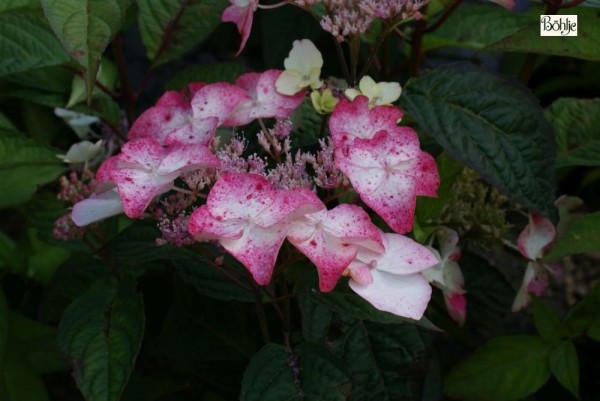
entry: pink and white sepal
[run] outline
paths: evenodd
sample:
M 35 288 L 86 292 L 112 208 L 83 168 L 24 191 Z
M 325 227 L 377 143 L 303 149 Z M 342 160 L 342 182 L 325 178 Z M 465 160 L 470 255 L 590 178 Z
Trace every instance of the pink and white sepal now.
M 350 265 L 347 272 L 351 277 L 349 284 L 351 289 L 378 309 L 400 316 L 418 320 L 422 318 L 431 297 L 432 289 L 424 275 L 425 272 L 437 263 L 437 259 L 427 248 L 408 238 L 394 233 L 382 233 L 382 238 L 385 250 L 383 254 L 363 249 L 359 250 L 357 257 Z
M 276 190 L 268 180 L 260 175 L 247 173 L 227 173 L 220 176 L 208 195 L 207 202 L 192 213 L 189 222 L 189 232 L 197 240 L 217 240 L 223 248 L 245 266 L 259 285 L 265 285 L 270 282 L 278 252 L 288 232 L 288 221 L 305 214 L 319 211 L 325 206 L 309 189 L 297 188 L 293 190 Z
M 530 292 L 540 297 L 545 292 L 549 284 L 549 274 L 558 277 L 562 274 L 559 265 L 552 263 L 541 263 L 540 261 L 556 239 L 557 235 L 557 231 L 553 224 L 546 218 L 530 211 L 529 216 L 529 222 L 519 236 L 517 242 L 517 246 L 521 254 L 529 261 L 520 287 L 512 307 L 513 312 L 520 310 L 527 306 L 530 301 Z
M 430 283 L 442 290 L 447 310 L 450 316 L 460 325 L 464 324 L 466 317 L 466 303 L 463 274 L 457 262 L 460 258 L 461 254 L 460 248 L 458 247 L 459 237 L 457 232 L 447 227 L 440 227 L 434 234 L 432 239 L 437 239 L 439 249 L 437 250 L 431 247 L 427 248 L 436 256 L 437 264 L 423 273 Z

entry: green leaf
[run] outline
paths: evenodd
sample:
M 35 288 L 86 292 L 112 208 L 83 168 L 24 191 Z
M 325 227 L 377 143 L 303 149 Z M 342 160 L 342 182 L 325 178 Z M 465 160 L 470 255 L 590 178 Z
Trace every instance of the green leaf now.
M 574 221 L 560 239 L 554 245 L 548 254 L 544 257 L 543 261 L 551 261 L 556 260 L 568 255 L 580 253 L 593 252 L 598 252 L 598 235 L 600 224 L 600 212 L 595 212 L 583 216 Z
M 13 347 L 9 347 L 6 357 L 5 366 L 9 367 L 0 370 L 0 379 L 4 382 L 5 388 L 5 395 L 0 388 L 0 393 L 3 401 L 19 401 L 23 400 L 40 401 L 48 401 L 50 400 L 43 380 L 27 361 L 20 353 L 18 348 Z
M 587 13 L 583 14 L 578 10 L 573 12 L 573 14 L 578 13 L 577 36 L 556 36 L 550 37 L 544 36 L 540 36 L 540 29 L 539 12 L 533 16 L 527 26 L 524 27 L 513 34 L 489 46 L 485 50 L 493 51 L 522 52 L 544 54 L 559 56 L 571 57 L 580 59 L 597 61 L 600 60 L 600 17 L 592 13 Z M 569 10 L 565 10 L 570 15 Z
M 552 343 L 557 344 L 560 340 L 562 335 L 561 324 L 561 318 L 554 310 L 536 297 L 533 297 L 534 315 L 534 322 L 539 335 L 544 339 Z
M 426 372 L 419 366 L 420 362 L 427 358 L 430 351 L 430 345 L 425 332 L 414 325 L 405 325 L 375 324 L 367 322 L 360 323 L 354 326 L 334 344 L 334 350 L 340 357 L 351 373 L 354 386 L 349 401 L 410 400 L 421 400 L 421 388 Z
M 335 357 L 327 348 L 310 343 L 303 343 L 292 351 L 279 344 L 269 344 L 264 347 L 252 358 L 243 377 L 240 401 L 262 401 L 299 400 L 339 401 L 346 400 L 345 391 L 350 379 L 346 369 L 340 360 Z
M 34 9 L 39 8 L 40 5 L 38 0 L 3 0 L 0 4 L 0 12 L 4 12 L 19 9 Z
M 329 308 L 309 297 L 301 296 L 299 299 L 299 304 L 302 320 L 301 324 L 303 336 L 307 341 L 318 343 L 323 343 L 330 326 L 333 317 L 333 313 Z
M 451 194 L 453 183 L 463 170 L 464 166 L 450 157 L 446 153 L 442 153 L 436 160 L 440 177 L 440 185 L 437 191 L 438 198 L 424 197 L 417 197 L 416 218 L 420 223 L 424 223 L 433 218 L 437 217 L 447 203 L 447 200 Z
M 411 80 L 405 85 L 401 99 L 402 104 L 424 130 L 435 138 L 450 156 L 475 170 L 488 181 L 514 200 L 543 215 L 555 217 L 556 212 L 553 202 L 555 190 L 554 164 L 555 152 L 551 129 L 544 117 L 538 102 L 526 88 L 513 81 L 491 73 L 481 68 L 466 64 L 459 64 L 437 69 Z
M 565 327 L 569 330 L 572 336 L 577 336 L 584 332 L 591 338 L 600 341 L 600 315 L 597 310 L 600 310 L 600 283 L 597 283 L 591 291 L 587 294 L 585 298 L 570 310 L 564 322 Z
M 0 368 L 4 367 L 4 362 L 6 354 L 8 338 L 9 328 L 9 309 L 5 299 L 4 294 L 0 286 Z M 0 369 L 1 372 L 4 369 Z
M 124 230 L 111 240 L 105 247 L 106 252 L 115 257 L 117 263 L 124 264 L 130 266 L 142 266 L 149 262 L 159 260 L 173 260 L 189 258 L 189 251 L 183 248 L 177 248 L 169 244 L 160 246 L 156 245 L 155 240 L 161 236 L 155 224 L 149 224 L 144 222 L 140 222 L 132 225 Z
M 554 102 L 546 113 L 548 119 L 555 130 L 557 147 L 557 167 L 563 167 L 580 165 L 589 166 L 600 166 L 600 129 L 600 99 L 587 99 L 561 98 Z
M 480 50 L 492 44 L 513 34 L 531 22 L 531 17 L 521 13 L 509 11 L 495 5 L 479 4 L 467 4 L 454 12 L 440 28 L 424 37 L 422 49 L 427 50 L 450 46 L 476 49 Z
M 57 340 L 57 329 L 43 324 L 18 313 L 15 312 L 10 315 L 11 320 L 10 325 L 10 346 L 18 348 L 20 356 L 26 359 L 31 367 L 39 374 L 43 374 L 68 370 L 69 366 L 63 357 L 58 347 Z
M 107 279 L 111 273 L 110 267 L 103 261 L 86 254 L 76 254 L 58 269 L 47 287 L 41 306 L 41 314 L 46 321 L 57 322 L 60 318 L 64 311 L 73 301 L 87 292 L 94 282 Z
M 220 23 L 220 17 L 226 5 L 228 4 L 226 0 L 138 0 L 137 4 L 139 11 L 138 17 L 139 27 L 143 43 L 146 47 L 148 56 L 155 67 L 181 56 L 197 44 L 207 38 Z
M 32 13 L 11 12 L 0 14 L 0 53 L 2 57 L 0 61 L 0 76 L 64 63 L 70 60 L 61 47 L 59 42 L 54 36 L 50 28 L 42 17 Z
M 144 330 L 144 307 L 141 295 L 135 293 L 135 283 L 133 279 L 126 277 L 117 288 L 101 285 L 95 287 L 73 302 L 64 314 L 59 327 L 58 340 L 63 351 L 69 358 L 74 370 L 73 376 L 87 401 L 117 401 L 123 391 L 134 366 L 137 355 L 140 349 Z
M 523 399 L 537 390 L 547 381 L 551 373 L 548 363 L 548 359 L 551 349 L 549 345 L 538 336 L 506 336 L 493 339 L 480 348 L 451 370 L 445 381 L 444 392 L 447 396 L 464 400 L 483 401 L 507 401 Z
M 193 286 L 197 292 L 211 298 L 227 301 L 234 300 L 244 302 L 254 302 L 254 297 L 251 292 L 243 289 L 217 269 L 212 262 L 202 255 L 190 255 L 190 259 L 175 260 L 170 263 L 174 266 L 182 279 Z
M 569 340 L 564 342 L 553 350 L 550 355 L 549 360 L 551 371 L 558 381 L 578 399 L 579 399 L 579 366 L 577 353 L 572 341 Z
M 184 88 L 191 82 L 204 82 L 208 83 L 225 82 L 233 83 L 238 77 L 246 71 L 246 68 L 243 64 L 235 62 L 221 62 L 207 65 L 193 66 L 177 73 L 169 80 L 165 86 L 166 90 L 180 90 Z
M 203 302 L 196 302 L 197 308 L 184 307 L 176 303 L 170 310 L 161 333 L 158 339 L 158 348 L 171 358 L 204 362 L 209 361 L 248 359 L 255 353 L 255 346 L 252 342 L 246 330 L 245 315 L 232 304 L 201 298 Z
M 117 69 L 115 65 L 107 59 L 103 59 L 98 70 L 98 73 L 96 81 L 103 85 L 110 90 L 114 90 L 118 75 Z M 73 78 L 71 88 L 71 92 L 68 103 L 66 104 L 65 108 L 70 109 L 79 103 L 83 102 L 87 99 L 86 84 L 83 78 L 78 75 L 74 75 Z M 110 99 L 108 95 L 98 87 L 94 87 L 92 94 L 92 98 L 108 98 Z
M 56 157 L 56 152 L 42 143 L 34 140 L 25 138 L 21 133 L 0 129 L 0 208 L 11 206 L 27 201 L 37 189 L 38 185 L 43 185 L 56 179 L 65 169 Z
M 88 99 L 90 101 L 102 55 L 125 19 L 125 0 L 41 0 L 44 12 L 53 30 L 70 56 L 78 62 L 84 69 Z
M 505 317 L 510 314 L 512 305 L 515 295 L 515 291 L 507 281 L 504 275 L 494 266 L 490 265 L 489 261 L 483 258 L 465 250 L 458 261 L 464 276 L 466 291 L 465 296 L 467 300 L 467 320 L 480 326 L 492 329 L 498 326 Z
M 6 117 L 3 113 L 0 112 L 0 129 L 15 130 L 16 130 L 16 128 L 10 120 L 10 119 Z

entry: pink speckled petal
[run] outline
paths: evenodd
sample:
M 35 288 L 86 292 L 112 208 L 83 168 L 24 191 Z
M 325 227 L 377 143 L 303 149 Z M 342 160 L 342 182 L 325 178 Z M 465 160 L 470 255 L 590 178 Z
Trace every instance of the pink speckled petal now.
M 244 48 L 250 34 L 253 20 L 253 16 L 258 4 L 258 0 L 251 0 L 242 5 L 235 1 L 230 0 L 231 6 L 225 9 L 222 15 L 221 20 L 224 22 L 234 22 L 237 26 L 239 32 L 242 38 L 239 49 L 236 55 L 239 55 Z
M 216 117 L 208 117 L 189 121 L 189 123 L 181 126 L 180 128 L 176 129 L 166 136 L 164 143 L 168 146 L 176 144 L 199 144 L 208 146 L 214 138 L 214 135 L 217 128 L 218 120 Z
M 175 174 L 179 175 L 185 172 L 199 169 L 207 167 L 218 167 L 221 163 L 216 156 L 209 150 L 207 146 L 196 144 L 194 145 L 176 145 L 169 149 L 168 153 L 163 159 L 157 169 L 157 173 L 164 175 L 171 174 Z
M 161 162 L 163 158 L 167 155 L 168 151 L 160 145 L 160 143 L 153 139 L 147 138 L 143 138 L 127 142 L 121 149 L 121 153 L 117 155 L 118 161 L 117 167 L 121 168 L 124 165 L 137 165 L 144 169 L 151 170 L 157 167 Z
M 530 211 L 529 218 L 530 216 L 529 223 L 521 233 L 518 238 L 517 244 L 520 251 L 523 255 L 530 260 L 534 261 L 542 257 L 544 249 L 556 239 L 556 229 L 548 219 Z
M 117 156 L 113 156 L 103 162 L 98 169 L 95 175 L 96 185 L 94 192 L 96 194 L 100 194 L 114 188 L 115 184 L 111 177 L 112 171 L 116 168 L 118 164 L 118 160 Z
M 434 158 L 426 152 L 421 152 L 419 159 L 419 163 L 413 174 L 414 174 L 417 180 L 416 193 L 419 196 L 424 196 L 437 197 L 437 190 L 440 184 L 439 172 Z
M 137 168 L 119 168 L 113 172 L 112 176 L 117 185 L 122 202 L 124 211 L 127 216 L 131 218 L 139 218 L 155 196 L 167 190 L 171 185 L 176 177 L 176 175 L 166 176 L 148 172 Z
M 323 202 L 311 191 L 305 188 L 297 188 L 289 190 L 278 190 L 270 207 L 262 212 L 256 219 L 256 224 L 264 228 L 271 226 L 285 219 L 289 221 L 307 214 L 316 212 L 325 208 Z
M 330 130 L 334 143 L 337 148 L 347 144 L 351 144 L 353 140 L 357 138 L 368 139 L 372 138 L 376 133 L 382 130 L 387 131 L 391 131 L 397 128 L 397 122 L 402 116 L 402 111 L 396 107 L 392 106 L 379 106 L 369 109 L 368 104 L 368 98 L 365 96 L 358 96 L 351 102 L 343 98 L 336 106 L 331 116 L 329 123 Z
M 76 225 L 81 227 L 119 214 L 123 212 L 123 207 L 117 189 L 113 188 L 98 195 L 93 195 L 89 198 L 79 202 L 74 205 L 71 215 L 71 218 Z
M 414 219 L 414 214 L 416 205 L 415 180 L 403 174 L 389 174 L 379 187 L 373 192 L 368 194 L 360 194 L 362 200 L 368 205 L 397 233 L 402 234 L 412 230 Z
M 224 239 L 239 239 L 243 235 L 243 231 L 248 222 L 240 220 L 217 220 L 211 215 L 206 205 L 202 205 L 191 214 L 188 226 L 188 230 L 193 237 L 198 241 L 215 239 L 219 240 Z
M 467 308 L 467 304 L 466 299 L 464 295 L 459 293 L 444 293 L 444 298 L 447 310 L 451 318 L 457 322 L 461 327 L 464 323 L 466 318 Z
M 436 265 L 438 262 L 437 258 L 424 246 L 409 238 L 398 234 L 387 233 L 382 236 L 384 236 L 385 254 L 377 262 L 376 269 L 382 271 L 398 275 L 415 274 Z
M 384 247 L 381 232 L 372 222 L 369 215 L 359 206 L 347 204 L 342 204 L 329 211 L 327 215 L 327 219 L 324 222 L 324 229 L 333 236 L 342 239 L 344 243 L 377 252 L 384 252 Z
M 206 85 L 195 93 L 191 101 L 191 105 L 193 112 L 194 120 L 197 120 L 210 117 L 216 117 L 218 121 L 218 125 L 222 125 L 239 103 L 251 99 L 248 95 L 245 90 L 229 83 L 215 83 Z
M 280 70 L 268 70 L 261 74 L 255 73 L 245 73 L 236 80 L 236 85 L 246 90 L 252 100 L 242 101 L 236 108 L 224 124 L 235 126 L 245 125 L 258 118 L 287 118 L 292 112 L 296 108 L 300 105 L 304 98 L 305 91 L 303 90 L 292 96 L 283 95 L 277 92 L 275 87 L 275 83 L 282 71 Z
M 128 134 L 128 139 L 151 138 L 164 145 L 165 138 L 172 132 L 187 126 L 191 117 L 191 111 L 189 103 L 177 92 L 170 91 L 164 94 L 155 106 L 148 109 L 138 117 L 132 126 Z
M 233 219 L 245 219 L 249 217 L 255 217 L 265 210 L 270 208 L 278 194 L 270 182 L 263 177 L 255 174 L 245 173 L 228 173 L 220 176 L 208 195 L 207 205 L 211 213 L 215 218 L 224 220 Z
M 319 286 L 321 291 L 326 292 L 331 291 L 336 285 L 343 272 L 355 257 L 357 253 L 356 247 L 348 244 L 322 230 L 315 230 L 312 236 L 305 241 L 301 242 L 294 241 L 288 237 L 291 243 L 314 263 L 317 268 L 319 275 Z
M 351 289 L 378 309 L 384 311 L 392 313 L 396 315 L 418 320 L 422 318 L 431 297 L 432 290 L 426 279 L 421 274 L 404 275 L 400 276 L 377 270 L 378 269 L 371 269 L 371 273 L 373 280 L 372 284 L 362 285 L 351 279 L 349 283 Z
M 244 231 L 243 236 L 235 240 L 231 240 L 225 239 L 220 241 L 221 245 L 233 256 L 249 270 L 256 282 L 260 285 L 265 285 L 270 282 L 278 252 L 285 237 L 286 228 L 284 224 L 275 225 L 267 230 L 251 224 L 247 226 Z

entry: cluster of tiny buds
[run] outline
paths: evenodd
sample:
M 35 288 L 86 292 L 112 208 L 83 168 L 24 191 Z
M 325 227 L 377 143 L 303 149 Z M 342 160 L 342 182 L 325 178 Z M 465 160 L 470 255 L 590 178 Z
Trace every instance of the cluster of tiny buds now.
M 343 42 L 345 39 L 354 37 L 365 33 L 370 27 L 375 19 L 379 19 L 393 23 L 397 22 L 401 19 L 420 19 L 421 15 L 419 11 L 427 1 L 425 0 L 323 0 L 323 3 L 329 14 L 321 19 L 321 25 L 324 30 L 332 34 L 339 42 Z M 296 0 L 296 3 L 302 7 L 310 7 L 318 1 Z
M 362 10 L 373 17 L 388 21 L 393 21 L 399 18 L 404 19 L 413 18 L 416 19 L 420 19 L 421 17 L 419 10 L 425 5 L 426 1 L 422 0 L 362 0 L 359 5 Z
M 342 42 L 347 38 L 352 38 L 365 33 L 372 24 L 374 17 L 361 9 L 359 5 L 361 1 L 351 0 L 324 0 L 323 3 L 330 14 L 322 18 L 321 23 L 321 27 L 335 37 L 338 42 Z
M 75 225 L 69 213 L 63 216 L 58 218 L 54 223 L 53 229 L 52 233 L 55 238 L 59 240 L 66 241 L 78 239 L 82 239 L 86 231 L 86 227 L 79 227 Z
M 79 177 L 77 172 L 73 171 L 66 176 L 61 176 L 59 182 L 61 189 L 57 196 L 61 200 L 73 204 L 89 197 L 94 191 L 96 183 L 94 178 L 95 176 L 93 172 L 86 168 L 81 172 L 81 178 Z

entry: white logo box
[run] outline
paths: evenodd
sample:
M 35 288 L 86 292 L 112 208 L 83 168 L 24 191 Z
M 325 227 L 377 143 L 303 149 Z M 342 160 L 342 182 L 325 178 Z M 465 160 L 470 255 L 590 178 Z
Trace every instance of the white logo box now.
M 540 15 L 540 36 L 577 36 L 577 15 Z

